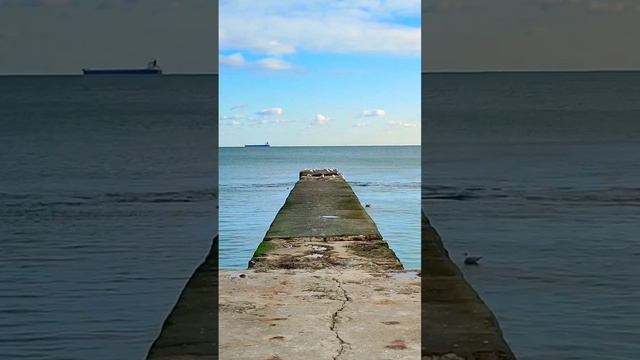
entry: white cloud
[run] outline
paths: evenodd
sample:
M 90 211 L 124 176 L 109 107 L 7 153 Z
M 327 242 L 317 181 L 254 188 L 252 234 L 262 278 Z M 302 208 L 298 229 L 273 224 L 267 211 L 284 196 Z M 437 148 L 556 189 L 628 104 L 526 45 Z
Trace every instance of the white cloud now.
M 220 120 L 222 120 L 224 124 L 229 124 L 233 126 L 236 126 L 241 125 L 242 121 L 240 120 L 244 120 L 244 117 L 240 115 L 227 115 L 220 118 Z
M 279 55 L 290 54 L 295 53 L 295 49 L 292 45 L 284 44 L 281 43 L 276 40 L 270 40 L 263 51 L 265 53 L 273 55 Z
M 231 107 L 230 108 L 231 111 L 242 109 L 247 107 L 247 104 L 239 104 L 235 105 Z
M 272 56 L 290 54 L 300 50 L 315 52 L 342 53 L 375 53 L 418 56 L 420 52 L 420 40 L 421 30 L 419 25 L 409 26 L 393 22 L 393 17 L 404 16 L 420 18 L 420 0 L 393 0 L 389 1 L 369 0 L 339 1 L 303 0 L 258 1 L 236 0 L 221 0 L 220 5 L 220 48 L 224 50 L 244 50 Z
M 320 125 L 324 125 L 328 123 L 330 119 L 324 115 L 320 114 L 316 114 L 314 118 L 313 124 Z
M 283 109 L 278 107 L 274 107 L 276 108 L 265 109 L 258 112 L 256 114 L 261 116 L 280 115 L 283 113 Z
M 418 124 L 414 123 L 408 123 L 400 121 L 395 120 L 391 120 L 386 123 L 391 126 L 395 126 L 409 128 L 417 128 L 418 126 Z
M 223 55 L 219 55 L 219 61 L 220 65 L 223 65 L 233 67 L 242 67 L 247 65 L 246 61 L 241 53 L 235 53 L 227 56 Z
M 362 117 L 383 117 L 387 114 L 386 113 L 383 109 L 376 109 L 374 110 L 366 110 L 362 111 L 361 116 Z
M 289 63 L 279 58 L 273 57 L 264 58 L 253 62 L 246 60 L 242 53 L 233 53 L 235 54 L 227 55 L 219 54 L 219 61 L 220 65 L 224 66 L 240 68 L 241 67 L 245 68 L 252 67 L 264 69 L 269 70 L 287 70 L 292 68 L 293 66 Z
M 274 70 L 286 70 L 291 68 L 292 66 L 291 64 L 287 62 L 277 58 L 266 58 L 256 62 L 256 64 L 265 69 Z
M 358 123 L 353 125 L 353 127 L 359 128 L 363 128 L 365 127 L 365 123 L 364 122 L 360 122 Z

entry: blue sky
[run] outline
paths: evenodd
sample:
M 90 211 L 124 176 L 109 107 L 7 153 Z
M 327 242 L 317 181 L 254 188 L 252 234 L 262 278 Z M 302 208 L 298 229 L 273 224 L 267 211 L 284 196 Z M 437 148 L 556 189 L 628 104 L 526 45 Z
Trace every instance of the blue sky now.
M 220 2 L 219 51 L 219 82 L 220 145 L 237 146 L 268 141 L 273 145 L 379 145 L 420 143 L 420 1 L 411 0 L 379 1 L 343 1 L 287 0 L 254 2 L 238 0 Z

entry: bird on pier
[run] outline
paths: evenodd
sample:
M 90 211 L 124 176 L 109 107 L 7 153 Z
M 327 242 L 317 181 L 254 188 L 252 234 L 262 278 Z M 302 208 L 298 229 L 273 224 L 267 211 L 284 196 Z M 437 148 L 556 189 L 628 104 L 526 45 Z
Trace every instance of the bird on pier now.
M 483 257 L 479 256 L 472 256 L 467 252 L 465 252 L 464 255 L 465 256 L 464 263 L 466 265 L 478 265 L 478 261 Z

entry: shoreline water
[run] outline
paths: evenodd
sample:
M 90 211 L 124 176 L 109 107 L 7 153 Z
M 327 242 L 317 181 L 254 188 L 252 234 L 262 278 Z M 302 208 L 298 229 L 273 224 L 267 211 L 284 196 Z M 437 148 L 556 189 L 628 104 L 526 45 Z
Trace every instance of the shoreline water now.
M 0 152 L 0 234 L 0 281 L 3 285 L 0 315 L 0 356 L 11 358 L 139 359 L 143 357 L 163 318 L 210 244 L 211 235 L 216 232 L 217 166 L 215 158 L 217 142 L 215 77 L 160 77 L 152 79 L 92 79 L 77 77 L 4 77 L 0 83 L 0 123 L 3 146 L 11 151 Z
M 279 210 L 297 179 L 296 175 L 301 168 L 339 168 L 352 186 L 356 194 L 364 204 L 371 204 L 366 210 L 379 227 L 382 234 L 396 251 L 404 264 L 411 268 L 420 268 L 419 256 L 420 160 L 420 146 L 402 146 L 398 147 L 304 147 L 257 149 L 235 148 L 220 148 L 220 219 L 221 267 L 227 269 L 240 269 L 244 267 L 272 221 L 275 213 Z
M 422 76 L 430 91 L 423 94 L 423 202 L 431 221 L 443 238 L 452 258 L 461 268 L 467 280 L 494 312 L 513 351 L 523 360 L 546 358 L 568 358 L 597 359 L 613 357 L 628 360 L 640 351 L 633 337 L 638 317 L 623 310 L 638 301 L 628 295 L 640 292 L 634 274 L 640 272 L 640 245 L 635 236 L 638 231 L 640 198 L 638 162 L 640 123 L 636 121 L 640 116 L 640 73 L 597 73 L 464 75 L 428 74 Z M 479 267 L 462 267 L 464 251 L 484 256 Z

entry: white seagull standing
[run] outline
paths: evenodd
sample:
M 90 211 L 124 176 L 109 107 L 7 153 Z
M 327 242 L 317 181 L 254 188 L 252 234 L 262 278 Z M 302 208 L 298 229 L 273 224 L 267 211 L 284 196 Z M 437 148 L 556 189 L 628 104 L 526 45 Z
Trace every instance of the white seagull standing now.
M 464 254 L 465 258 L 464 263 L 466 265 L 478 265 L 478 261 L 483 257 L 479 256 L 471 256 L 469 253 L 465 252 Z

